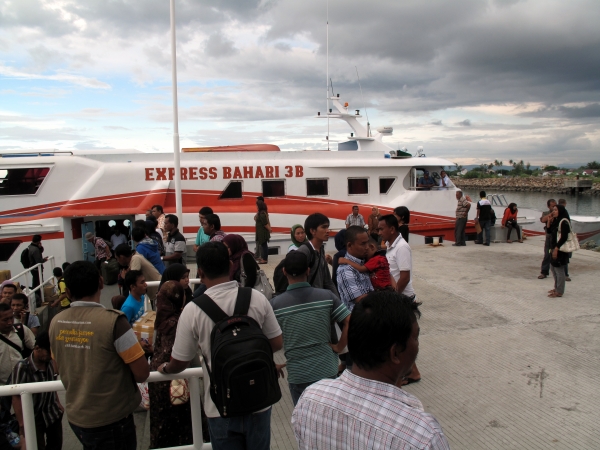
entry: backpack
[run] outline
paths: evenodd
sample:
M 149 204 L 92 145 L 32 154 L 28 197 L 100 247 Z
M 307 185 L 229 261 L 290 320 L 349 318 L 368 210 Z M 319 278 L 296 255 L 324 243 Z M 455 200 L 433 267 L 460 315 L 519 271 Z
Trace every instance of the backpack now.
M 497 219 L 495 211 L 492 206 L 490 212 L 490 216 L 491 226 L 494 226 L 496 222 Z
M 278 295 L 286 291 L 289 284 L 287 278 L 283 272 L 284 262 L 285 264 L 285 257 L 276 267 L 274 271 L 273 277 L 273 281 L 275 286 L 275 295 Z M 306 245 L 309 249 L 311 253 L 311 259 L 309 265 L 312 273 L 313 267 L 315 263 L 320 264 L 320 254 L 313 249 L 311 245 L 304 241 L 301 245 Z M 312 286 L 316 277 L 318 270 L 318 265 L 308 283 Z
M 237 297 L 233 315 L 229 317 L 206 293 L 193 299 L 194 303 L 203 310 L 215 324 L 211 333 L 211 362 L 212 370 L 206 365 L 210 383 L 210 395 L 220 414 L 224 418 L 247 415 L 264 409 L 279 401 L 282 396 L 278 381 L 271 344 L 256 321 L 247 315 L 250 304 L 252 292 L 251 288 L 243 287 L 238 289 Z
M 272 299 L 274 291 L 270 283 L 268 278 L 263 270 L 259 268 L 249 251 L 248 253 L 244 254 L 241 260 L 240 267 L 240 281 L 242 287 L 250 287 L 258 291 L 264 295 L 268 300 Z M 249 277 L 244 267 L 244 259 L 251 259 L 252 263 L 256 266 L 256 278 L 253 286 L 249 286 L 246 284 Z M 245 258 L 247 254 L 249 258 Z
M 31 267 L 31 264 L 29 254 L 29 246 L 27 246 L 22 252 L 20 257 L 20 261 L 24 268 L 27 269 Z

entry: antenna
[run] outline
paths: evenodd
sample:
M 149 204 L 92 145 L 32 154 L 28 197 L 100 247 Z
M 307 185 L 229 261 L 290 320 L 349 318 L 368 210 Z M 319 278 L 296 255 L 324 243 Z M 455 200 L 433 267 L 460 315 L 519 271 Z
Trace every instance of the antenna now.
M 329 29 L 328 10 L 329 0 L 327 0 L 326 5 L 326 21 L 327 19 L 326 28 L 326 98 L 327 106 L 326 104 L 327 118 L 327 150 L 330 151 L 329 140 L 330 129 L 329 106 L 329 63 L 328 59 L 329 51 Z
M 359 74 L 357 67 L 358 66 L 355 66 L 356 74 L 357 72 L 357 77 L 361 94 L 361 98 L 363 102 L 365 113 L 367 120 L 367 127 L 368 137 L 371 137 L 370 122 L 369 123 L 368 113 L 362 90 Z

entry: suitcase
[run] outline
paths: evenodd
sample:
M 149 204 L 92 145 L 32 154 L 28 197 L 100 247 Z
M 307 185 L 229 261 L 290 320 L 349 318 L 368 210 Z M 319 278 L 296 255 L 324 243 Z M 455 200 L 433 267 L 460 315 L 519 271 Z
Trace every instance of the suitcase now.
M 118 280 L 119 270 L 119 265 L 115 258 L 110 260 L 102 263 L 102 274 L 103 280 L 105 285 L 111 285 L 116 284 Z

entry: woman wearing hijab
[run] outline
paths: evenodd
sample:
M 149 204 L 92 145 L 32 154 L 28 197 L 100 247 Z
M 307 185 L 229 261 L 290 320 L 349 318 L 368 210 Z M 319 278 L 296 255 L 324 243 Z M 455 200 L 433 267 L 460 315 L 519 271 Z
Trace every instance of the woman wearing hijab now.
M 550 247 L 551 257 L 550 268 L 555 281 L 554 288 L 548 292 L 548 297 L 554 298 L 563 296 L 565 289 L 565 276 L 564 265 L 568 264 L 569 258 L 569 253 L 560 251 L 560 247 L 565 243 L 571 230 L 570 217 L 564 206 L 560 205 L 555 205 L 552 211 L 553 220 L 550 226 L 550 233 L 552 237 L 552 242 Z
M 175 406 L 171 405 L 170 398 L 170 381 L 149 383 L 150 407 L 150 449 L 186 445 L 190 445 L 193 441 L 190 402 Z M 178 280 L 171 280 L 162 283 L 157 296 L 157 307 L 155 325 L 155 336 L 154 355 L 151 362 L 151 370 L 156 371 L 161 364 L 170 361 L 172 348 L 174 344 L 178 322 L 185 300 L 184 289 Z
M 410 212 L 407 207 L 403 206 L 395 208 L 393 214 L 397 219 L 399 223 L 399 232 L 402 236 L 404 240 L 408 243 L 409 239 L 409 229 L 408 225 L 410 221 Z
M 373 206 L 371 215 L 368 218 L 368 232 L 371 238 L 378 242 L 379 240 L 378 226 L 380 214 L 377 207 Z
M 224 245 L 228 248 L 231 263 L 230 270 L 230 280 L 235 280 L 242 286 L 243 281 L 243 286 L 252 287 L 256 284 L 256 275 L 259 268 L 252 254 L 248 249 L 247 243 L 241 235 L 233 234 L 228 234 L 222 241 Z M 242 274 L 242 263 L 246 279 L 242 281 L 241 272 Z
M 304 229 L 302 225 L 297 224 L 292 227 L 291 232 L 291 237 L 292 243 L 289 247 L 287 253 L 297 250 L 302 244 L 302 243 L 306 241 L 306 234 Z
M 517 222 L 517 217 L 518 211 L 516 203 L 510 203 L 506 209 L 505 209 L 502 221 L 502 228 L 507 228 L 507 243 L 513 243 L 510 239 L 511 234 L 513 229 L 515 229 L 517 234 L 518 242 L 523 243 L 521 236 L 521 231 L 520 227 Z
M 189 285 L 189 275 L 190 271 L 185 265 L 178 263 L 173 263 L 167 267 L 163 273 L 159 287 L 159 289 L 168 281 L 178 281 L 184 290 L 185 296 L 185 300 L 184 298 L 186 304 L 193 299 L 193 293 Z

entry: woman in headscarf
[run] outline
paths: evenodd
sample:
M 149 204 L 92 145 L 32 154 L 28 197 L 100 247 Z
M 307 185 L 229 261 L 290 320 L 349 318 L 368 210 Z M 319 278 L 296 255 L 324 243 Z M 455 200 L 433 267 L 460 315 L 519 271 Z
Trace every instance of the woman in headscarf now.
M 289 247 L 287 253 L 297 250 L 302 244 L 302 243 L 306 241 L 306 234 L 304 229 L 301 224 L 295 224 L 291 229 L 291 237 L 292 243 Z
M 517 222 L 517 217 L 518 211 L 516 203 L 510 203 L 506 209 L 505 209 L 502 221 L 502 228 L 507 228 L 507 243 L 513 243 L 510 239 L 511 234 L 513 229 L 515 229 L 517 234 L 518 242 L 523 243 L 521 236 L 521 231 L 520 227 Z
M 193 441 L 190 402 L 181 405 L 173 406 L 170 401 L 170 381 L 149 383 L 150 407 L 150 449 L 186 445 L 190 445 Z M 170 280 L 162 284 L 157 296 L 157 307 L 155 325 L 155 334 L 154 355 L 150 364 L 151 370 L 156 371 L 161 364 L 170 361 L 172 348 L 174 344 L 178 322 L 185 300 L 184 290 L 179 280 Z
M 380 215 L 379 211 L 377 207 L 373 206 L 371 215 L 368 218 L 368 232 L 371 238 L 378 242 L 379 242 L 378 224 Z
M 193 293 L 189 285 L 189 275 L 190 271 L 185 265 L 178 263 L 173 263 L 167 267 L 163 273 L 159 286 L 159 290 L 167 281 L 178 281 L 184 290 L 185 294 L 185 302 L 186 304 L 193 299 Z
M 247 243 L 241 235 L 233 234 L 228 234 L 222 241 L 224 245 L 228 248 L 231 263 L 230 270 L 230 280 L 235 280 L 242 286 L 253 287 L 256 282 L 256 277 L 258 266 L 252 254 L 248 249 Z M 244 269 L 245 279 L 242 281 L 242 264 Z
M 399 223 L 399 232 L 408 244 L 409 238 L 409 229 L 408 225 L 410 221 L 410 212 L 408 208 L 404 206 L 399 207 L 395 208 L 393 214 L 397 219 Z
M 552 237 L 552 242 L 550 248 L 551 256 L 550 267 L 554 280 L 554 288 L 548 292 L 548 297 L 554 298 L 563 296 L 565 289 L 565 274 L 564 265 L 568 264 L 569 260 L 569 253 L 560 251 L 560 247 L 565 243 L 571 230 L 570 217 L 565 207 L 561 205 L 555 205 L 552 211 L 553 220 L 550 226 L 550 233 Z

